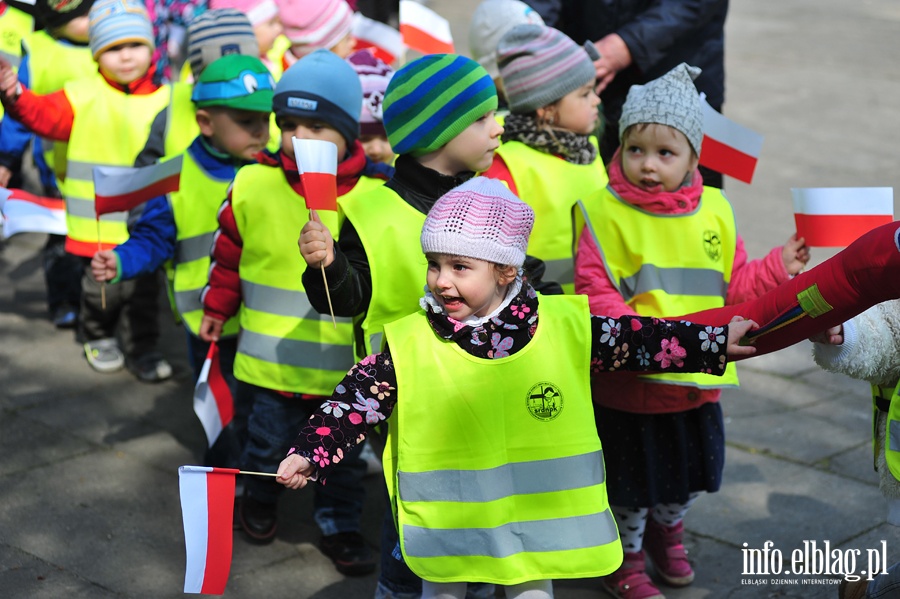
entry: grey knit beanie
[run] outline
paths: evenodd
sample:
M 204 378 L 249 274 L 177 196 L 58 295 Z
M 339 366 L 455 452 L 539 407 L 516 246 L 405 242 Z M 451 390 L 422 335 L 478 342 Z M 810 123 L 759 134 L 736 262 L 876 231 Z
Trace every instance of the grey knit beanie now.
M 523 202 L 500 181 L 483 177 L 476 177 L 449 191 L 436 201 L 426 217 L 421 236 L 421 245 L 424 253 L 439 253 L 479 259 L 503 265 L 523 266 L 528 242 L 534 221 L 534 213 L 531 207 Z
M 593 61 L 600 57 L 590 41 L 581 47 L 563 33 L 551 27 L 531 24 L 521 24 L 511 29 L 500 39 L 497 49 L 497 61 L 511 112 L 521 114 L 527 114 L 557 101 L 567 94 L 596 79 Z
M 703 119 L 700 98 L 693 81 L 701 72 L 700 68 L 681 63 L 666 74 L 643 85 L 633 85 L 627 95 L 619 122 L 619 135 L 620 143 L 627 128 L 634 124 L 651 123 L 667 125 L 683 133 L 699 157 L 703 135 Z

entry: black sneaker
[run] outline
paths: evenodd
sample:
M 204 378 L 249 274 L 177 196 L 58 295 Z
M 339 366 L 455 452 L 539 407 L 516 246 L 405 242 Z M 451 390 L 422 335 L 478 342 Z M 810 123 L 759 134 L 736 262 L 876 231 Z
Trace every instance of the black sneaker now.
M 241 528 L 250 542 L 256 544 L 263 545 L 271 543 L 275 537 L 277 526 L 277 504 L 261 502 L 245 495 L 241 499 L 239 508 Z
M 331 559 L 339 572 L 347 576 L 364 576 L 374 571 L 376 567 L 376 560 L 361 534 L 357 532 L 342 532 L 333 535 L 323 536 L 320 541 L 320 550 Z
M 52 317 L 52 321 L 56 328 L 63 329 L 71 329 L 75 327 L 77 323 L 78 314 L 76 309 L 68 305 L 64 305 L 55 309 Z
M 131 373 L 142 382 L 155 383 L 171 378 L 173 371 L 171 366 L 158 352 L 152 351 L 132 359 L 130 357 L 126 362 L 126 366 Z

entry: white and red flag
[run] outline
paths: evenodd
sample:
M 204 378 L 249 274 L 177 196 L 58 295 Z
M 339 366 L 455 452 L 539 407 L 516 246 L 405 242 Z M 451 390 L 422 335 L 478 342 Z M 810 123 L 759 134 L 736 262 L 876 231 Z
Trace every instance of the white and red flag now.
M 367 17 L 358 12 L 353 14 L 352 34 L 356 41 L 356 49 L 362 49 L 371 48 L 375 56 L 390 65 L 403 56 L 406 48 L 400 32 L 386 24 Z
M 454 46 L 449 21 L 422 4 L 413 0 L 400 0 L 399 7 L 399 15 L 400 31 L 403 42 L 406 46 L 425 55 L 432 54 L 454 53 Z
M 93 173 L 95 192 L 95 208 L 97 216 L 108 213 L 127 211 L 150 199 L 176 191 L 179 187 L 183 159 L 180 155 L 172 159 L 145 167 L 134 168 L 126 167 L 95 167 Z
M 293 136 L 292 141 L 295 158 L 303 185 L 306 205 L 308 209 L 337 211 L 337 192 L 336 175 L 338 159 L 337 154 L 337 146 L 332 142 L 310 139 L 299 139 Z
M 228 580 L 232 558 L 233 518 L 235 479 L 238 469 L 217 468 L 186 465 L 179 467 L 179 484 L 186 549 L 186 567 L 184 593 L 223 594 Z
M 704 134 L 699 162 L 705 167 L 749 184 L 752 180 L 762 146 L 763 136 L 729 119 L 711 107 L 702 95 L 701 100 L 703 112 L 703 130 Z
M 221 371 L 218 345 L 214 342 L 211 344 L 195 388 L 193 401 L 194 405 L 194 410 L 204 428 L 208 441 L 208 445 L 212 447 L 222 430 L 232 421 L 234 413 L 234 403 L 232 393 Z
M 18 233 L 26 232 L 43 233 L 65 235 L 67 230 L 64 200 L 33 195 L 21 189 L 10 189 L 0 188 L 0 212 L 3 216 L 3 237 L 8 238 Z
M 893 188 L 796 188 L 792 190 L 796 226 L 798 236 L 805 238 L 806 245 L 821 247 L 845 247 L 870 230 L 893 221 Z

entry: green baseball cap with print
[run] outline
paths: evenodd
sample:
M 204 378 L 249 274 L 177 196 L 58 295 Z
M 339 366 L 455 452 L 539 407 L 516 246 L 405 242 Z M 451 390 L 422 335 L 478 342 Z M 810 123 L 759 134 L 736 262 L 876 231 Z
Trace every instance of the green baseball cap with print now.
M 194 86 L 191 99 L 198 108 L 217 106 L 257 112 L 271 112 L 274 92 L 274 80 L 267 68 L 258 57 L 244 55 L 232 54 L 221 57 L 207 66 Z

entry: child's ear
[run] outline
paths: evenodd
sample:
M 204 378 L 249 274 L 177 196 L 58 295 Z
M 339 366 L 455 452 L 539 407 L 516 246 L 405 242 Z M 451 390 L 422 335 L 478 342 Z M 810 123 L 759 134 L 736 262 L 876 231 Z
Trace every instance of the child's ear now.
M 207 137 L 212 137 L 214 130 L 210 113 L 205 108 L 199 108 L 196 112 L 196 118 L 201 134 Z
M 499 272 L 498 283 L 501 285 L 508 285 L 514 281 L 518 273 L 518 269 L 515 266 L 507 265 L 499 267 Z

